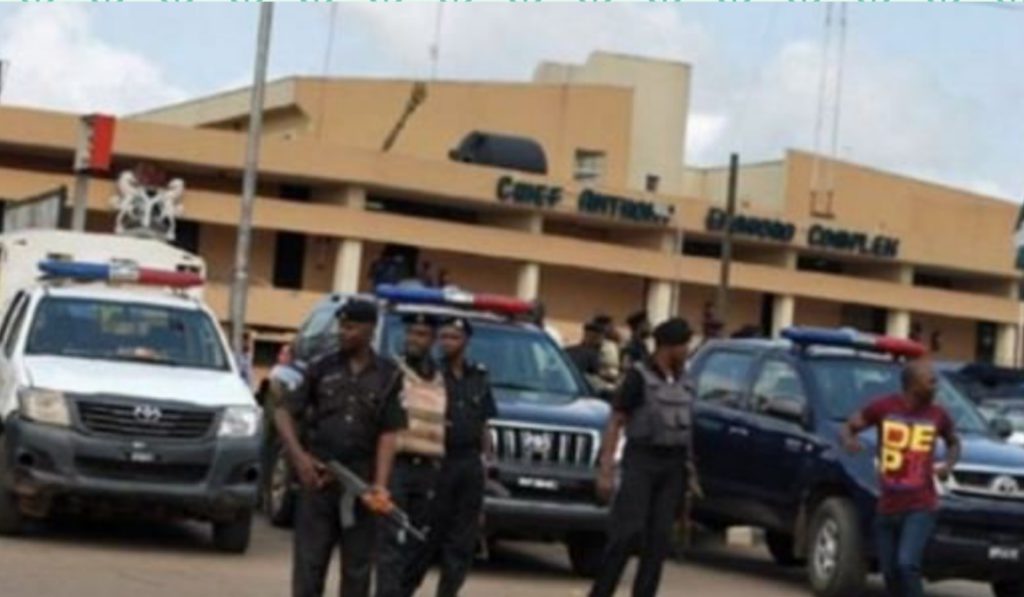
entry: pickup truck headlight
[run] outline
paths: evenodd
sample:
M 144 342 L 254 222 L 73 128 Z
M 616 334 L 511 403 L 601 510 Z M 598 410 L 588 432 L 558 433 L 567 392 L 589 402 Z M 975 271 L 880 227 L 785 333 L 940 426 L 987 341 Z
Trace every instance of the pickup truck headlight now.
M 25 419 L 40 423 L 63 427 L 70 427 L 70 415 L 66 399 L 62 392 L 38 388 L 23 388 L 19 393 L 19 412 Z
M 224 409 L 218 433 L 218 437 L 251 437 L 257 434 L 260 429 L 262 413 L 259 408 L 252 406 L 230 406 Z

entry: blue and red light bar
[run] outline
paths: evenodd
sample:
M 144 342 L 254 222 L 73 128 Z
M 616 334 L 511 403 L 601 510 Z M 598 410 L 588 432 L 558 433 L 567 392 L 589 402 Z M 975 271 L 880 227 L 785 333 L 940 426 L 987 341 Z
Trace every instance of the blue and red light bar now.
M 415 286 L 403 286 L 387 284 L 377 286 L 375 293 L 379 298 L 394 302 L 433 305 L 444 305 L 497 313 L 507 315 L 518 315 L 525 314 L 531 311 L 532 307 L 531 303 L 514 297 L 491 294 L 475 294 L 452 288 L 431 288 Z
M 812 345 L 842 347 L 886 353 L 909 358 L 916 358 L 927 354 L 924 346 L 916 341 L 887 336 L 880 336 L 864 333 L 850 328 L 789 327 L 780 332 L 782 336 L 797 345 L 804 346 Z
M 185 288 L 203 285 L 204 279 L 196 273 L 140 267 L 131 263 L 102 263 L 50 260 L 39 262 L 38 267 L 46 278 L 70 279 L 85 282 L 97 282 L 130 283 L 177 288 Z

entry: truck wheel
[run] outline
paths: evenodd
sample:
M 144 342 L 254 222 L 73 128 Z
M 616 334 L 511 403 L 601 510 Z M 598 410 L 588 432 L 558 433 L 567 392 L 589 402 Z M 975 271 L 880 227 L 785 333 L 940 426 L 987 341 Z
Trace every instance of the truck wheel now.
M 846 498 L 829 498 L 822 502 L 814 513 L 810 527 L 807 572 L 813 592 L 820 597 L 854 597 L 862 595 L 866 579 L 866 564 L 858 517 L 854 505 Z
M 249 511 L 239 513 L 233 518 L 227 521 L 213 523 L 213 542 L 215 547 L 222 552 L 242 554 L 247 551 L 251 536 L 252 516 Z
M 582 577 L 589 578 L 595 577 L 600 569 L 605 543 L 605 535 L 598 533 L 581 533 L 570 536 L 567 542 L 567 548 L 572 570 L 576 574 Z
M 789 535 L 772 531 L 768 531 L 765 536 L 765 542 L 769 552 L 777 565 L 785 567 L 790 567 L 803 564 L 804 560 L 797 558 L 794 554 L 794 546 L 793 537 Z
M 1024 597 L 1024 581 L 1014 580 L 1009 581 L 997 581 L 992 584 L 992 590 L 994 597 Z
M 0 535 L 18 535 L 23 529 L 23 517 L 16 496 L 9 488 L 13 486 L 11 473 L 9 469 L 4 438 L 0 435 Z
M 263 508 L 268 518 L 274 526 L 285 528 L 292 526 L 294 516 L 296 496 L 293 487 L 293 477 L 288 459 L 282 446 L 273 453 L 264 484 Z

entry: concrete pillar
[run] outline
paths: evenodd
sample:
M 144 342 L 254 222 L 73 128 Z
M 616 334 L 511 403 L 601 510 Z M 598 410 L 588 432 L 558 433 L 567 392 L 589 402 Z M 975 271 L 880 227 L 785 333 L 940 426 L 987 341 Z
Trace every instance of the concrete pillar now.
M 903 310 L 889 309 L 887 315 L 886 335 L 901 338 L 908 338 L 911 330 L 911 316 L 909 311 Z
M 774 295 L 772 303 L 772 337 L 778 337 L 782 330 L 793 325 L 795 308 L 795 298 L 791 295 Z
M 676 309 L 673 309 L 673 300 L 675 296 L 674 288 L 675 284 L 671 282 L 662 280 L 652 280 L 649 284 L 647 291 L 646 309 L 647 309 L 649 320 L 655 325 L 664 321 L 675 315 Z
M 517 297 L 524 300 L 536 300 L 539 296 L 540 272 L 540 266 L 536 263 L 531 262 L 520 264 L 517 274 Z
M 1003 323 L 998 325 L 997 330 L 995 357 L 996 364 L 1002 366 L 1013 366 L 1015 359 L 1015 347 L 1017 339 L 1017 326 L 1013 324 Z
M 334 267 L 332 286 L 332 291 L 340 293 L 358 293 L 363 255 L 363 240 L 346 238 L 339 240 Z M 365 189 L 361 187 L 349 186 L 331 193 L 323 198 L 326 202 L 333 203 L 351 209 L 365 209 L 366 197 Z

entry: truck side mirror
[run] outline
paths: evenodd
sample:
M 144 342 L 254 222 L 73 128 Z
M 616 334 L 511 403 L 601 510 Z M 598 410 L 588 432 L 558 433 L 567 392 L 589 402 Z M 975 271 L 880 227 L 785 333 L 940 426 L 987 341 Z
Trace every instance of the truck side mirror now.
M 805 404 L 802 400 L 789 396 L 775 396 L 767 399 L 763 404 L 763 411 L 770 416 L 802 425 L 806 423 L 807 409 Z
M 1008 439 L 1014 432 L 1011 422 L 1005 417 L 997 416 L 990 421 L 990 427 L 995 434 L 1002 439 Z

